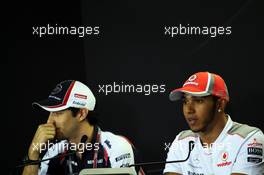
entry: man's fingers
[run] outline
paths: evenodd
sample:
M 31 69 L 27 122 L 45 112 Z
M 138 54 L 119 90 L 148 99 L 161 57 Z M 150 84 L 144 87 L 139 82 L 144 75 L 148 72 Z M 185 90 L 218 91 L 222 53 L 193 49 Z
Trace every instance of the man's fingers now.
M 55 136 L 56 130 L 55 128 L 42 128 L 38 130 L 36 134 L 36 137 L 41 137 L 41 136 L 46 134 L 47 133 L 54 133 Z
M 40 125 L 39 124 L 39 128 L 55 128 L 55 125 L 52 123 L 48 123 Z
M 46 131 L 56 131 L 56 128 L 52 128 L 48 127 L 50 128 L 44 128 L 41 130 L 45 132 Z
M 45 137 L 47 141 L 51 139 L 54 139 L 55 135 L 53 134 L 48 134 L 43 137 Z
M 46 125 L 40 125 L 38 128 L 37 132 L 36 133 L 37 135 L 45 133 L 44 134 L 46 133 L 44 132 L 50 131 L 55 132 L 56 130 L 56 128 L 52 125 L 48 125 L 44 124 Z
M 56 129 L 53 127 L 41 125 L 38 129 L 36 133 L 34 138 L 34 142 L 39 143 L 46 143 L 48 140 L 56 138 L 55 137 L 56 133 Z
M 30 153 L 33 154 L 38 154 L 44 149 L 45 151 L 47 144 L 48 140 L 53 140 L 55 138 L 56 132 L 56 128 L 54 124 L 50 123 L 46 124 L 39 125 L 34 137 L 31 144 L 30 149 Z
M 48 135 L 54 135 L 55 137 L 56 133 L 55 130 L 53 131 L 47 131 L 43 134 Z

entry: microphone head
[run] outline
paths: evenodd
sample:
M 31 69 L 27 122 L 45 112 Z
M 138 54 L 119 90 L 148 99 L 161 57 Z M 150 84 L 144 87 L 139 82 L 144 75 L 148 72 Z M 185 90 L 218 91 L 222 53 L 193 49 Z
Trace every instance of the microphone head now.
M 194 147 L 195 146 L 194 141 L 189 141 L 189 150 L 192 151 Z
M 83 135 L 81 138 L 81 143 L 86 143 L 87 139 L 88 141 L 88 136 L 87 135 Z

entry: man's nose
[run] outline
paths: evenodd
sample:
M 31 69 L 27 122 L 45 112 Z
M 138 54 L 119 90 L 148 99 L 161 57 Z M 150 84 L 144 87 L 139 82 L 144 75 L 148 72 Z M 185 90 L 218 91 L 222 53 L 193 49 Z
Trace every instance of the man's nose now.
M 194 103 L 192 101 L 188 101 L 185 106 L 186 106 L 186 112 L 190 114 L 191 114 L 195 112 Z

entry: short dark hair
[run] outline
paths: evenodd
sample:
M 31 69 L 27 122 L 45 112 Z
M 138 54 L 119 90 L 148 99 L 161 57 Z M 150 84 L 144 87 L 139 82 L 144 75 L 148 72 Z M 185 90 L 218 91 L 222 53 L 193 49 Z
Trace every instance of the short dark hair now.
M 220 97 L 212 95 L 214 103 L 215 101 L 215 104 L 218 100 L 219 98 L 220 100 Z
M 93 125 L 97 125 L 98 123 L 99 122 L 97 116 L 99 115 L 94 111 L 89 111 L 88 113 L 88 117 L 87 115 L 86 119 L 89 123 L 89 124 Z M 69 107 L 68 110 L 70 110 L 75 118 L 76 114 L 77 115 L 80 109 L 81 108 Z

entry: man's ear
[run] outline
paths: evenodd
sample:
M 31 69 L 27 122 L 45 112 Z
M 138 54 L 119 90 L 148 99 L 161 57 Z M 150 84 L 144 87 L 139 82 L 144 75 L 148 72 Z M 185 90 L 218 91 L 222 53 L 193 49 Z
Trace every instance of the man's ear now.
M 217 101 L 217 110 L 224 111 L 227 103 L 228 102 L 224 99 L 219 98 Z
M 82 108 L 79 110 L 78 116 L 78 120 L 81 121 L 86 120 L 86 118 L 88 114 L 88 109 Z

